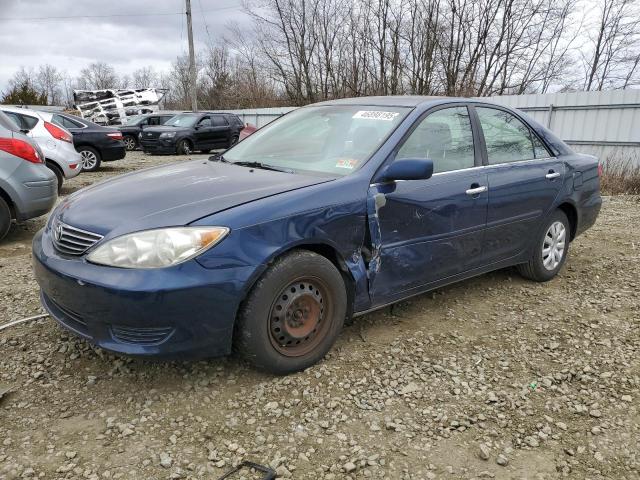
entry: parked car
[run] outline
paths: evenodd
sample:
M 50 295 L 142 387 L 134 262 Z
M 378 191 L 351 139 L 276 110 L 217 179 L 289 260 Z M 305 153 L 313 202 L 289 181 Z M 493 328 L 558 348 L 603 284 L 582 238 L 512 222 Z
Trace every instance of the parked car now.
M 21 130 L 34 140 L 40 147 L 45 157 L 46 165 L 56 174 L 59 192 L 62 187 L 64 179 L 69 179 L 78 175 L 82 169 L 82 160 L 80 154 L 75 150 L 71 133 L 64 128 L 54 124 L 46 113 L 24 108 L 1 105 L 0 110 L 6 114 L 19 126 Z
M 553 133 L 516 110 L 470 99 L 407 96 L 358 98 L 331 101 L 299 108 L 272 122 L 221 155 L 137 172 L 81 191 L 61 202 L 33 243 L 35 274 L 41 288 L 43 305 L 60 324 L 105 349 L 134 355 L 179 357 L 229 354 L 233 347 L 257 367 L 281 374 L 303 369 L 322 359 L 332 346 L 345 320 L 442 286 L 497 269 L 516 266 L 524 277 L 541 282 L 554 278 L 565 263 L 571 242 L 594 223 L 601 207 L 598 159 L 574 152 Z
M 138 138 L 143 129 L 148 126 L 156 126 L 163 125 L 177 114 L 183 112 L 157 112 L 153 113 L 140 115 L 130 118 L 126 124 L 117 128 L 122 132 L 124 142 L 127 150 L 134 150 L 139 147 Z
M 22 221 L 46 214 L 53 206 L 57 199 L 57 179 L 53 171 L 46 167 L 45 158 L 41 150 L 34 141 L 24 134 L 19 132 L 18 126 L 5 114 L 0 111 L 0 240 L 4 239 L 10 228 L 12 220 Z
M 175 116 L 163 125 L 146 127 L 140 134 L 139 138 L 142 149 L 145 153 L 190 154 L 197 150 L 207 153 L 216 148 L 227 148 L 237 143 L 239 138 L 240 132 L 244 126 L 239 117 L 235 114 L 207 112 L 198 112 L 196 113 L 183 113 Z
M 239 141 L 241 141 L 252 134 L 256 131 L 257 131 L 257 127 L 255 125 L 248 123 L 247 123 L 241 131 L 239 137 Z
M 70 115 L 59 113 L 55 113 L 51 114 L 44 112 L 43 116 L 51 115 L 50 121 L 66 129 L 72 133 L 75 148 L 81 156 L 82 160 L 82 171 L 95 171 L 99 169 L 102 162 L 119 160 L 125 157 L 126 151 L 122 133 L 115 128 L 102 126 L 82 118 Z

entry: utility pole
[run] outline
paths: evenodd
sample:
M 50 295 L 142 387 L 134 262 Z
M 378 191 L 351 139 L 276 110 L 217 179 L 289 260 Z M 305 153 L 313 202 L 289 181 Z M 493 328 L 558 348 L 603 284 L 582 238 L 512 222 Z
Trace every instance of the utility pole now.
M 193 112 L 197 111 L 196 79 L 197 75 L 195 63 L 192 23 L 191 0 L 186 0 L 186 10 L 188 34 L 189 54 L 189 66 L 190 86 L 191 106 Z

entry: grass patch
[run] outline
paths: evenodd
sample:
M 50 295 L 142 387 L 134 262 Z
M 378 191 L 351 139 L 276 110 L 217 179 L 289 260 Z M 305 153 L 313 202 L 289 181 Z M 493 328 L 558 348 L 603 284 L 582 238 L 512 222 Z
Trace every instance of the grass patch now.
M 603 164 L 603 172 L 601 180 L 601 189 L 604 194 L 613 195 L 629 194 L 634 195 L 640 195 L 640 159 L 624 158 L 608 158 Z

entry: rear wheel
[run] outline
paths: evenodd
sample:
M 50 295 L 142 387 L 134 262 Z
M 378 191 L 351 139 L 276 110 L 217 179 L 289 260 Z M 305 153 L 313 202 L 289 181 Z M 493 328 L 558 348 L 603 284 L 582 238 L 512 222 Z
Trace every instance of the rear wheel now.
M 519 272 L 526 278 L 540 282 L 544 282 L 553 279 L 563 266 L 566 260 L 569 248 L 570 232 L 570 225 L 567 217 L 564 212 L 557 209 L 549 218 L 542 229 L 534 248 L 533 254 L 529 262 L 518 266 Z
M 46 165 L 51 171 L 53 171 L 56 176 L 58 185 L 58 195 L 59 193 L 60 195 L 64 180 L 64 177 L 61 169 L 56 165 L 52 162 L 48 161 L 47 160 Z
M 192 146 L 190 141 L 186 139 L 185 139 L 178 141 L 177 150 L 178 154 L 190 155 L 193 151 L 193 146 Z
M 91 147 L 86 146 L 82 146 L 76 150 L 81 154 L 82 160 L 82 171 L 95 171 L 99 169 L 101 163 L 101 159 L 100 155 L 98 151 Z
M 277 260 L 255 285 L 245 301 L 239 315 L 235 339 L 235 349 L 256 367 L 277 374 L 286 374 L 307 368 L 321 360 L 333 345 L 343 325 L 347 308 L 347 296 L 343 276 L 328 259 L 312 252 L 302 250 L 290 253 Z
M 0 240 L 2 240 L 7 234 L 10 228 L 11 224 L 11 211 L 8 205 L 4 199 L 0 196 Z
M 123 136 L 123 140 L 126 150 L 129 151 L 135 150 L 136 146 L 137 148 L 137 143 L 136 138 L 130 135 Z

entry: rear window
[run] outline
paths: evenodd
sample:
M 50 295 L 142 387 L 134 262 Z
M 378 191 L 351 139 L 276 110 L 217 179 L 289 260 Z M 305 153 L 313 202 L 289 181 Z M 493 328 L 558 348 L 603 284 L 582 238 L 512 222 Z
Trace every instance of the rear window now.
M 226 126 L 229 124 L 228 123 L 225 117 L 221 115 L 214 115 L 216 116 L 212 116 L 213 124 L 213 126 Z
M 31 130 L 36 126 L 38 122 L 37 118 L 32 116 L 15 112 L 4 112 L 22 129 Z
M 64 128 L 83 128 L 84 125 L 67 117 L 58 114 L 54 114 L 52 118 L 52 122 Z
M 16 132 L 20 132 L 20 127 L 18 123 L 12 118 L 6 114 L 4 112 L 0 111 L 0 125 L 6 129 Z

